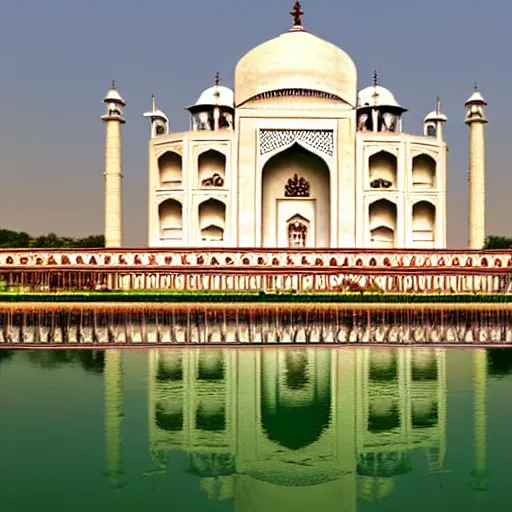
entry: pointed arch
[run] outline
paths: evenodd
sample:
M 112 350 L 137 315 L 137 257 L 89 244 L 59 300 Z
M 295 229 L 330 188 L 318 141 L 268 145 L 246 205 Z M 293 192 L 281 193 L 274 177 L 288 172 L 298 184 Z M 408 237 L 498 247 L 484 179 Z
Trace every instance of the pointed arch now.
M 226 212 L 226 206 L 224 202 L 214 198 L 210 198 L 200 203 L 198 213 L 199 219 L 200 239 L 203 243 L 216 242 L 221 242 L 225 240 Z
M 414 247 L 421 248 L 431 248 L 435 247 L 436 215 L 436 207 L 430 201 L 422 200 L 415 203 L 412 208 L 412 238 Z
M 282 356 L 268 352 L 262 354 L 262 363 L 261 384 L 262 394 L 261 409 L 262 427 L 268 439 L 289 450 L 300 450 L 318 441 L 331 422 L 331 372 L 330 359 L 327 354 L 311 356 L 305 350 L 289 350 Z
M 160 237 L 170 240 L 182 240 L 183 234 L 182 203 L 175 199 L 169 198 L 160 203 L 158 209 L 159 213 Z
M 182 156 L 173 151 L 167 151 L 158 158 L 158 162 L 160 186 L 164 188 L 179 188 L 182 184 Z
M 368 165 L 369 173 L 369 182 L 371 188 L 383 188 L 381 189 L 397 188 L 398 184 L 397 177 L 397 157 L 390 152 L 382 150 L 370 156 Z
M 226 178 L 226 156 L 222 153 L 214 149 L 210 149 L 201 153 L 198 158 L 198 174 L 199 182 L 201 187 L 224 187 Z
M 389 200 L 385 199 L 379 199 L 370 204 L 369 209 L 369 238 L 371 247 L 380 248 L 392 248 L 396 246 L 397 209 L 396 204 Z
M 263 166 L 261 177 L 261 209 L 262 215 L 261 230 L 262 246 L 267 247 L 288 247 L 288 220 L 294 216 L 299 215 L 308 221 L 310 226 L 307 243 L 308 247 L 330 247 L 331 209 L 331 185 L 330 170 L 325 160 L 296 141 L 289 147 L 273 155 Z M 297 194 L 290 193 L 290 180 L 298 183 Z M 307 187 L 307 192 L 301 193 L 301 185 Z
M 426 154 L 421 154 L 414 157 L 412 163 L 412 186 L 420 188 L 431 188 L 435 187 L 436 179 L 436 161 L 430 156 Z

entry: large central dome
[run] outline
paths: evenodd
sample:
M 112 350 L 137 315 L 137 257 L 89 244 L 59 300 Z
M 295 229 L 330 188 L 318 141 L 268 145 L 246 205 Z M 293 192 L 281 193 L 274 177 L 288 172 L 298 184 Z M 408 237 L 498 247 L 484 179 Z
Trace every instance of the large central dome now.
M 336 46 L 308 32 L 301 27 L 295 27 L 289 31 L 256 47 L 243 56 L 238 63 L 235 70 L 235 105 L 239 106 L 256 97 L 272 92 L 292 90 L 306 90 L 330 95 L 355 107 L 357 99 L 357 72 L 354 62 L 345 52 Z

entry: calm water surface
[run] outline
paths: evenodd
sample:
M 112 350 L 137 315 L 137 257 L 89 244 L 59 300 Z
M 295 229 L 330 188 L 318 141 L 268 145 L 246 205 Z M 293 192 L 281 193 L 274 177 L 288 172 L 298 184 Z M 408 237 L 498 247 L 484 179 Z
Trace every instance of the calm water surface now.
M 512 357 L 510 349 L 476 350 L 376 348 L 163 349 L 132 351 L 53 350 L 0 351 L 0 436 L 2 443 L 0 470 L 2 512 L 54 511 L 280 511 L 502 511 L 510 510 L 511 493 Z

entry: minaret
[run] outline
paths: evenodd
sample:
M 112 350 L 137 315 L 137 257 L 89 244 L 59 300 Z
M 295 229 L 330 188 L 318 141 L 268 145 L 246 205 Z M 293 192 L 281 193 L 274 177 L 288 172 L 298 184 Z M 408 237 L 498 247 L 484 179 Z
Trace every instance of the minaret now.
M 113 81 L 112 86 L 103 101 L 107 107 L 107 113 L 101 117 L 106 124 L 105 167 L 104 175 L 105 181 L 105 247 L 122 247 L 122 150 L 121 125 L 125 123 L 125 119 L 122 116 L 122 109 L 126 104 L 120 95 L 115 86 Z
M 485 241 L 485 146 L 484 127 L 489 121 L 485 118 L 484 107 L 487 104 L 478 90 L 476 83 L 474 91 L 465 104 L 467 110 L 465 122 L 470 127 L 469 152 L 469 218 L 468 241 L 469 249 L 482 249 Z
M 123 475 L 120 469 L 121 461 L 121 421 L 122 413 L 121 408 L 122 396 L 122 381 L 121 354 L 118 348 L 105 351 L 104 382 L 105 416 L 105 448 L 106 474 L 109 479 L 112 488 L 117 488 L 121 487 L 120 477 Z
M 487 406 L 487 367 L 486 350 L 482 349 L 477 349 L 473 351 L 474 369 L 473 380 L 474 384 L 473 391 L 474 409 L 473 424 L 475 457 L 473 470 L 471 473 L 471 487 L 476 491 L 483 491 L 487 490 Z
M 438 96 L 436 104 L 436 109 L 431 112 L 425 117 L 424 122 L 424 135 L 426 136 L 435 137 L 441 143 L 444 139 L 444 125 L 448 120 L 446 116 L 442 113 L 441 108 L 440 98 Z
M 157 108 L 156 104 L 156 100 L 154 94 L 152 96 L 151 110 L 143 114 L 145 118 L 146 117 L 150 119 L 151 131 L 151 138 L 168 135 L 169 133 L 169 120 L 163 112 Z

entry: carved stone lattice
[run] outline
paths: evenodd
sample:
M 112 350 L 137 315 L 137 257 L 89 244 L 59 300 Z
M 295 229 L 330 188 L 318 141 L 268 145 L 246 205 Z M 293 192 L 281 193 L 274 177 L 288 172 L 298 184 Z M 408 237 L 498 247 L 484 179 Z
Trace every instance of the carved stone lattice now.
M 260 154 L 263 155 L 278 149 L 289 146 L 295 141 L 299 141 L 329 156 L 333 156 L 334 150 L 334 138 L 332 130 L 260 130 Z
M 310 184 L 306 179 L 295 174 L 292 178 L 290 178 L 285 186 L 285 197 L 310 197 Z

